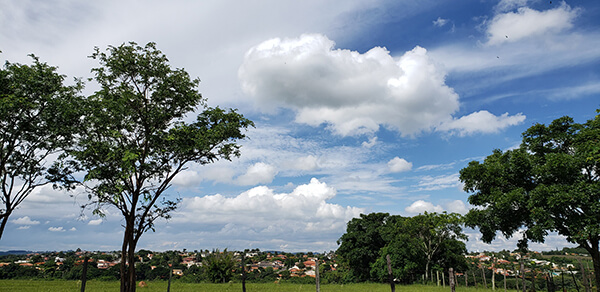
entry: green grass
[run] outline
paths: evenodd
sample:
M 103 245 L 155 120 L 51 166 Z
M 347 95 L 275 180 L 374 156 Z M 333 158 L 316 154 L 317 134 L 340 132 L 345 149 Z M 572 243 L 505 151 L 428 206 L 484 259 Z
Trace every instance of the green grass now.
M 80 291 L 80 281 L 66 281 L 58 280 L 54 281 L 34 280 L 0 280 L 0 291 L 33 291 L 37 292 L 52 291 Z M 203 291 L 210 292 L 236 292 L 241 291 L 241 283 L 221 284 L 196 284 L 175 282 L 171 284 L 171 292 Z M 250 283 L 246 285 L 248 292 L 310 292 L 316 291 L 314 285 L 300 284 L 276 284 L 272 283 L 264 284 L 258 284 Z M 390 285 L 372 284 L 325 285 L 321 285 L 321 292 L 390 292 Z M 115 291 L 119 291 L 119 282 L 115 281 L 96 281 L 92 280 L 87 282 L 86 287 L 86 292 Z M 418 285 L 403 286 L 397 285 L 395 291 L 402 292 L 419 292 L 421 291 L 443 292 L 451 291 L 449 287 L 442 287 Z M 143 292 L 162 291 L 167 291 L 167 281 L 150 281 L 147 288 L 138 288 L 137 291 Z M 492 291 L 488 290 L 471 288 L 457 287 L 456 291 L 465 292 Z M 497 287 L 497 291 L 503 291 L 501 287 Z

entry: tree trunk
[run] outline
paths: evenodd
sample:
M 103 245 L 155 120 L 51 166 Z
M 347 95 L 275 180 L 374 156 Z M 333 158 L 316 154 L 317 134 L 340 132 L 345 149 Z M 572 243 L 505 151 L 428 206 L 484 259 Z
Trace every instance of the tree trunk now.
M 485 271 L 483 267 L 483 265 L 481 268 L 483 280 L 484 289 L 487 289 L 487 283 L 486 278 Z
M 495 291 L 495 270 L 493 262 L 492 265 L 492 276 L 491 280 L 492 290 Z
M 135 282 L 135 249 L 134 226 L 134 216 L 129 216 L 126 220 L 126 225 L 123 242 L 121 254 L 121 265 L 120 269 L 121 285 L 121 292 L 135 292 L 136 287 Z
M 8 208 L 10 207 L 7 207 L 6 210 L 7 213 L 3 214 L 1 223 L 0 224 L 0 241 L 2 238 L 3 232 L 8 221 L 8 219 L 10 215 L 10 213 L 8 213 L 9 209 Z
M 476 289 L 478 288 L 478 284 L 476 278 L 476 276 L 474 271 L 473 269 L 472 273 L 474 281 L 474 285 Z
M 594 275 L 596 287 L 596 291 L 600 291 L 600 256 L 599 243 L 597 240 L 594 242 L 592 242 L 591 247 L 592 247 L 589 251 L 592 258 L 593 263 Z

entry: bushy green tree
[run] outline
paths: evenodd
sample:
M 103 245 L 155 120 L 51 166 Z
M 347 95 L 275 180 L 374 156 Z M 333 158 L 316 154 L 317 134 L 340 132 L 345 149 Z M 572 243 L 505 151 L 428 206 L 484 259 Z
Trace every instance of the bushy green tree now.
M 32 193 L 35 188 L 54 182 L 70 183 L 68 179 L 71 169 L 56 163 L 49 167 L 51 157 L 60 153 L 62 149 L 71 145 L 74 135 L 74 131 L 78 126 L 80 113 L 78 111 L 80 102 L 79 93 L 83 84 L 78 81 L 72 87 L 64 84 L 64 76 L 57 73 L 57 68 L 40 62 L 38 58 L 32 55 L 33 65 L 25 65 L 7 62 L 0 70 L 0 203 L 0 240 L 11 213 Z
M 217 249 L 204 259 L 203 264 L 205 269 L 204 270 L 209 281 L 216 283 L 224 283 L 228 282 L 232 279 L 233 275 L 233 271 L 236 265 L 232 252 L 225 250 L 223 252 L 219 252 Z
M 135 252 L 138 241 L 144 232 L 154 229 L 155 219 L 170 218 L 170 213 L 177 208 L 178 199 L 170 199 L 164 196 L 175 176 L 185 169 L 189 163 L 208 164 L 220 159 L 230 159 L 241 154 L 236 141 L 246 137 L 242 131 L 254 124 L 234 110 L 206 107 L 203 98 L 197 90 L 199 79 L 192 79 L 185 70 L 171 68 L 165 55 L 152 42 L 142 47 L 132 42 L 115 47 L 111 46 L 104 52 L 97 48 L 91 57 L 99 62 L 100 66 L 91 70 L 95 75 L 94 79 L 99 85 L 99 89 L 87 99 L 84 105 L 85 113 L 75 146 L 69 152 L 85 175 L 84 180 L 95 214 L 102 215 L 102 210 L 107 207 L 114 207 L 122 214 L 124 221 L 123 241 L 121 251 L 121 291 L 135 291 Z M 194 122 L 188 123 L 184 118 L 195 115 L 195 110 L 201 110 Z
M 384 239 L 384 228 L 390 215 L 387 213 L 373 213 L 369 214 L 360 214 L 360 218 L 354 218 L 348 222 L 346 231 L 337 242 L 340 246 L 336 252 L 349 267 L 352 275 L 357 282 L 365 281 L 371 279 L 371 266 L 377 259 L 380 255 L 380 251 L 387 243 Z
M 519 242 L 520 249 L 527 249 L 527 241 L 542 242 L 548 233 L 555 231 L 564 236 L 570 242 L 578 244 L 589 252 L 593 260 L 596 287 L 600 286 L 600 115 L 582 124 L 575 123 L 571 117 L 563 117 L 555 120 L 547 126 L 542 124 L 536 124 L 523 133 L 523 141 L 519 148 L 506 151 L 496 150 L 482 162 L 473 161 L 460 172 L 460 179 L 465 183 L 464 190 L 470 192 L 469 203 L 478 207 L 471 210 L 466 216 L 467 224 L 472 227 L 478 227 L 484 241 L 490 242 L 495 238 L 497 231 L 509 237 L 522 228 L 526 231 Z

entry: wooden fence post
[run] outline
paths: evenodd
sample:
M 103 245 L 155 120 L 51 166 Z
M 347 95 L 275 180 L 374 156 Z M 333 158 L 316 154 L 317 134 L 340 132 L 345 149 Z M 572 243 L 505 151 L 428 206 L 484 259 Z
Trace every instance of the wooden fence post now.
M 580 266 L 582 275 L 582 283 L 585 288 L 586 292 L 590 292 L 591 290 L 587 277 L 584 266 L 583 265 L 581 259 L 577 259 L 578 262 Z
M 392 292 L 395 292 L 395 286 L 393 274 L 392 270 L 391 263 L 390 255 L 388 254 L 386 257 L 388 272 L 388 277 L 391 289 Z
M 241 264 L 242 268 L 242 291 L 245 292 L 246 292 L 246 278 L 245 261 L 245 250 L 242 254 Z
M 449 284 L 452 292 L 455 292 L 455 289 L 454 272 L 453 268 L 449 268 Z
M 87 252 L 84 256 L 83 268 L 81 282 L 81 292 L 83 292 L 85 291 L 86 283 L 87 271 L 88 259 Z
M 520 270 L 522 278 L 522 283 L 521 281 L 522 287 L 522 291 L 525 292 L 526 292 L 526 282 L 524 268 L 524 264 L 522 260 L 520 262 Z
M 315 274 L 316 288 L 316 292 L 320 292 L 320 284 L 319 267 L 319 260 L 317 259 L 314 261 L 316 262 L 315 267 Z

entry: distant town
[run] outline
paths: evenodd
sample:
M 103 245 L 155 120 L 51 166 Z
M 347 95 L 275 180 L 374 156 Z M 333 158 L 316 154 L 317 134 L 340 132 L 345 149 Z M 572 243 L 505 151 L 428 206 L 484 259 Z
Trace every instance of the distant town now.
M 335 252 L 321 253 L 290 253 L 274 251 L 261 251 L 257 249 L 241 251 L 199 250 L 189 251 L 185 249 L 180 251 L 155 252 L 147 250 L 139 250 L 136 254 L 136 276 L 138 280 L 165 280 L 170 278 L 186 282 L 205 282 L 222 283 L 244 279 L 253 282 L 276 282 L 283 281 L 312 283 L 318 272 L 325 283 L 335 283 L 349 281 L 343 263 L 339 263 Z M 499 285 L 500 279 L 512 281 L 512 285 L 516 286 L 522 274 L 535 280 L 561 277 L 574 284 L 583 281 L 584 273 L 591 273 L 589 266 L 590 257 L 583 249 L 565 248 L 559 251 L 519 253 L 506 251 L 496 252 L 471 253 L 465 256 L 470 268 L 456 273 L 457 282 L 466 285 Z M 85 251 L 79 249 L 75 251 L 45 252 L 9 251 L 0 253 L 0 279 L 21 278 L 32 278 L 77 280 L 81 278 L 86 261 L 88 279 L 111 280 L 118 280 L 121 261 L 120 252 Z M 432 272 L 431 281 L 440 284 L 445 278 Z M 523 262 L 524 272 L 518 270 Z

